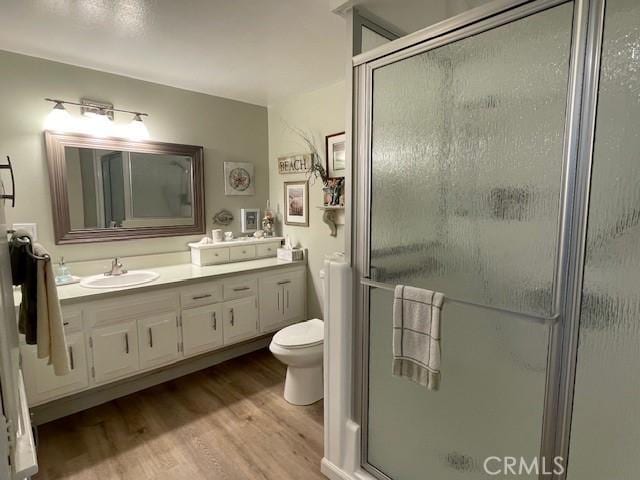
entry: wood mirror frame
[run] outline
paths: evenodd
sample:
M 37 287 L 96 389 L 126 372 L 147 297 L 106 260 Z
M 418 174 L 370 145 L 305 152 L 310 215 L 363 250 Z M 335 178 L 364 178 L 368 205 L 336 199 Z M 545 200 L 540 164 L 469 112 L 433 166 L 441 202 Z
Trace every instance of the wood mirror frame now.
M 117 138 L 101 138 L 75 133 L 60 133 L 45 131 L 45 141 L 48 163 L 53 213 L 53 220 L 56 244 L 67 244 L 111 241 L 187 235 L 196 235 L 205 233 L 203 147 L 150 141 L 135 141 Z M 105 228 L 88 228 L 72 230 L 69 205 L 67 182 L 67 171 L 65 159 L 65 147 L 89 148 L 127 151 L 141 153 L 186 155 L 192 159 L 193 183 L 193 203 L 194 225 L 189 225 Z

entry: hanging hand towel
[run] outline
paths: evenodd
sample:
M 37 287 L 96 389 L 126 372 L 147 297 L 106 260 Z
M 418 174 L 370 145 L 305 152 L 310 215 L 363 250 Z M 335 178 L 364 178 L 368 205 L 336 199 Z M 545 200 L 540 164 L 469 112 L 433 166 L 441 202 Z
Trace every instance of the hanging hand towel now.
M 19 309 L 19 332 L 25 335 L 25 342 L 29 345 L 36 345 L 37 341 L 37 274 L 38 262 L 29 253 L 32 247 L 30 234 L 24 230 L 19 230 L 14 232 L 10 240 L 9 245 L 13 286 L 21 286 L 21 303 Z
M 53 366 L 54 373 L 58 376 L 67 375 L 70 371 L 70 365 L 67 345 L 65 335 L 62 315 L 55 282 L 55 277 L 51 261 L 38 260 L 37 265 L 37 356 L 42 359 L 48 358 L 48 364 Z M 49 255 L 45 248 L 38 244 L 33 244 L 34 255 L 41 256 Z
M 444 298 L 444 294 L 412 287 L 399 285 L 395 287 L 393 313 L 393 375 L 407 378 L 432 390 L 438 390 L 440 382 L 441 349 L 440 344 L 440 314 Z

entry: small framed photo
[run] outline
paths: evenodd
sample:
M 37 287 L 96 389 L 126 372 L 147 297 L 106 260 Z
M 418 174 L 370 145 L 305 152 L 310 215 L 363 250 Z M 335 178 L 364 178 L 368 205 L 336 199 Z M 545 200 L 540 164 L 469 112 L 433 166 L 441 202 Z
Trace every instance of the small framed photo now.
M 252 233 L 257 232 L 260 221 L 260 209 L 242 208 L 241 211 L 241 233 Z
M 345 132 L 342 132 L 326 136 L 326 169 L 329 177 L 332 178 L 345 177 L 346 161 L 346 137 Z
M 254 164 L 247 162 L 224 162 L 225 191 L 225 195 L 230 196 L 242 195 L 247 196 L 256 194 L 255 193 Z
M 284 221 L 286 225 L 297 226 L 309 226 L 309 206 L 308 181 L 299 181 L 295 182 L 284 182 L 284 200 L 285 210 Z

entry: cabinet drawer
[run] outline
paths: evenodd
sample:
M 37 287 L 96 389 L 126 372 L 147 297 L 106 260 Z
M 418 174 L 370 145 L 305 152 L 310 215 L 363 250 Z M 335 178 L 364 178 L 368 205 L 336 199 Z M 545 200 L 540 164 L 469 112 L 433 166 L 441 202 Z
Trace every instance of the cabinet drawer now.
M 257 295 L 257 278 L 242 277 L 237 279 L 232 279 L 225 281 L 223 290 L 224 292 L 224 300 L 228 300 Z
M 256 257 L 256 249 L 254 245 L 249 245 L 245 246 L 229 247 L 229 255 L 230 261 L 248 260 Z
M 190 308 L 197 307 L 219 302 L 223 300 L 222 285 L 218 283 L 206 283 L 181 290 L 181 302 L 182 308 Z
M 281 243 L 277 242 L 271 242 L 271 243 L 256 245 L 256 257 L 275 257 L 277 253 L 277 249 Z
M 214 248 L 212 249 L 205 249 L 200 251 L 200 256 L 198 264 L 203 265 L 213 265 L 218 264 L 225 263 L 229 262 L 230 256 L 230 248 Z

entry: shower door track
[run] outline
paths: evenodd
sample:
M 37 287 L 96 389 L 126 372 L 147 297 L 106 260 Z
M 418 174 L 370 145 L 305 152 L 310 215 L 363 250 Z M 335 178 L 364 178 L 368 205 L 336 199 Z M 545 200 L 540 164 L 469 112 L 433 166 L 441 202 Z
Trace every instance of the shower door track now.
M 591 168 L 591 153 L 595 120 L 600 49 L 602 39 L 604 0 L 573 0 L 574 9 L 563 155 L 564 163 L 556 270 L 554 274 L 553 308 L 549 316 L 534 319 L 550 325 L 546 386 L 540 450 L 541 457 L 562 456 L 567 463 L 574 375 L 586 232 L 586 218 Z M 353 414 L 361 427 L 360 463 L 365 470 L 379 479 L 393 480 L 375 466 L 368 463 L 368 380 L 369 296 L 370 288 L 389 288 L 370 279 L 370 251 L 372 76 L 374 69 L 515 21 L 565 3 L 572 0 L 497 0 L 354 57 L 354 172 L 353 186 L 356 217 L 353 235 L 354 249 L 355 335 L 360 341 L 355 347 L 356 395 Z M 562 480 L 566 478 L 566 468 L 563 474 L 539 478 Z

